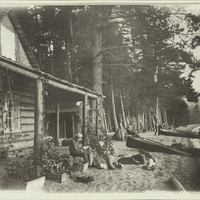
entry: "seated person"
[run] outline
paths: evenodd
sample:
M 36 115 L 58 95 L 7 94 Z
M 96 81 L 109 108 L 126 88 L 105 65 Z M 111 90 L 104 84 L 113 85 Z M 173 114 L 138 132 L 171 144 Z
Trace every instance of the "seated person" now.
M 127 128 L 126 129 L 126 130 L 129 136 L 130 135 L 135 136 L 136 134 L 133 130 L 133 128 L 131 124 L 129 124 Z
M 112 149 L 107 155 L 103 156 L 104 158 L 98 155 L 98 153 L 89 146 L 82 147 L 81 143 L 83 136 L 81 133 L 77 133 L 74 138 L 70 141 L 69 145 L 70 153 L 72 156 L 76 156 L 81 157 L 84 159 L 84 163 L 89 163 L 89 167 L 90 166 L 93 164 L 105 169 L 116 169 L 113 164 L 113 159 L 114 150 Z
M 69 145 L 70 153 L 73 156 L 82 157 L 84 159 L 84 163 L 89 163 L 89 157 L 88 152 L 84 150 L 84 147 L 83 149 L 81 143 L 83 136 L 81 133 L 77 133 L 73 139 L 71 141 Z

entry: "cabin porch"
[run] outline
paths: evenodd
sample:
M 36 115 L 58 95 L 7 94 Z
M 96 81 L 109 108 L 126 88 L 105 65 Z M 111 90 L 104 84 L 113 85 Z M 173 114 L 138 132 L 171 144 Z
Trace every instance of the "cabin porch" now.
M 15 141 L 14 142 L 18 149 L 23 148 L 21 143 L 27 144 L 27 140 L 26 142 L 23 137 L 28 135 L 23 133 L 24 131 L 29 132 L 30 138 L 29 147 L 34 146 L 37 148 L 43 143 L 43 139 L 46 133 L 45 132 L 46 127 L 44 121 L 49 119 L 54 121 L 51 124 L 54 134 L 56 145 L 59 145 L 59 137 L 72 137 L 77 131 L 81 131 L 84 135 L 83 142 L 86 145 L 88 141 L 87 132 L 87 125 L 88 101 L 94 101 L 98 102 L 99 95 L 86 88 L 70 83 L 67 81 L 59 79 L 35 69 L 27 68 L 15 62 L 0 56 L 0 77 L 1 95 L 7 91 L 9 94 L 15 92 L 14 88 L 17 88 L 17 92 L 19 99 L 17 111 L 18 115 L 18 132 L 12 132 L 13 128 L 5 132 L 3 129 L 5 119 L 3 114 L 5 105 L 1 107 L 0 117 L 1 119 L 1 132 L 3 139 L 5 135 L 12 138 L 19 135 L 20 139 L 20 143 Z M 76 105 L 77 102 L 81 102 L 82 106 L 80 107 Z M 3 148 L 4 146 L 4 141 L 2 141 Z M 98 128 L 96 125 L 96 132 Z M 22 98 L 24 102 L 22 103 Z

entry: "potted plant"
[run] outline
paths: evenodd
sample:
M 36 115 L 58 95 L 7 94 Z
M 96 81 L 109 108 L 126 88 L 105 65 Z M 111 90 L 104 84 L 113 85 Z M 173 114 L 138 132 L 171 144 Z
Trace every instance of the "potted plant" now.
M 65 154 L 61 154 L 57 152 L 56 151 L 54 145 L 51 141 L 46 141 L 45 144 L 45 154 L 43 158 L 43 172 L 47 178 L 47 179 L 56 181 L 57 182 L 61 183 L 67 180 L 69 176 L 68 172 L 70 168 L 73 164 L 73 160 L 69 155 Z
M 69 176 L 67 173 L 67 169 L 72 165 L 73 161 L 69 156 L 59 154 L 55 150 L 52 140 L 46 140 L 39 151 L 34 150 L 30 154 L 26 155 L 16 153 L 16 159 L 11 159 L 14 161 L 7 161 L 5 169 L 8 175 L 4 177 L 1 182 L 1 188 L 4 189 L 36 190 L 41 190 L 44 184 L 45 178 L 49 179 L 54 180 L 61 183 L 66 180 Z
M 45 176 L 43 176 L 42 159 L 42 150 L 40 155 L 39 156 L 33 148 L 33 151 L 28 155 L 24 156 L 20 156 L 16 155 L 16 159 L 13 161 L 7 161 L 6 166 L 7 176 L 3 178 L 1 187 L 3 188 L 1 189 L 17 189 L 29 191 L 30 190 L 42 190 L 44 184 L 45 178 Z

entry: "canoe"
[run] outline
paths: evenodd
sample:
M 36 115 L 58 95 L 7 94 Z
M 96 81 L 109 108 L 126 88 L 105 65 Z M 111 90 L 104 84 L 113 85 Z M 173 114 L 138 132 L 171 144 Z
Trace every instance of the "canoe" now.
M 186 132 L 184 131 L 189 132 L 199 132 L 200 124 L 189 124 L 191 125 L 181 126 L 178 127 L 174 130 L 181 132 Z
M 159 130 L 159 133 L 157 134 L 168 136 L 182 137 L 191 138 L 195 138 L 200 139 L 200 134 L 196 134 L 195 132 L 171 132 L 163 130 Z
M 179 150 L 181 150 L 190 154 L 195 157 L 200 157 L 200 149 L 194 148 L 187 148 L 183 149 L 183 148 Z
M 152 140 L 144 139 L 140 137 L 132 137 L 128 136 L 126 142 L 126 146 L 130 148 L 143 149 L 147 151 L 154 152 L 159 152 L 171 154 L 176 154 L 188 156 L 196 156 L 200 157 L 200 149 L 190 148 L 175 148 L 156 142 Z

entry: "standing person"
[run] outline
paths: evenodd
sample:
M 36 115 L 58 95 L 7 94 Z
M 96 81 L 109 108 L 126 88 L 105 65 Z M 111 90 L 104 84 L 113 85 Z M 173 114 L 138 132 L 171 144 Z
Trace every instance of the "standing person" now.
M 159 125 L 157 126 L 159 127 L 155 126 L 156 131 L 155 129 L 155 131 L 154 135 L 159 135 L 159 132 L 162 127 L 163 126 Z
M 81 157 L 84 159 L 84 163 L 89 163 L 89 155 L 87 151 L 82 147 L 81 143 L 83 136 L 81 133 L 77 133 L 73 139 L 71 141 L 69 145 L 70 153 L 72 156 L 76 156 Z

